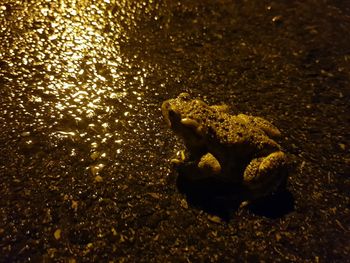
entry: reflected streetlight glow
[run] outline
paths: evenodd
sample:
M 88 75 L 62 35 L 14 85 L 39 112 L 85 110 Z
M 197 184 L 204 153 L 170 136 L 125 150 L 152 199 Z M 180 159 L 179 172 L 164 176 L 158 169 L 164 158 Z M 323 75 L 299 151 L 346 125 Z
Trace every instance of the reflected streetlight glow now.
M 55 2 L 48 1 L 37 5 L 18 1 L 11 12 L 16 21 L 12 23 L 5 19 L 5 23 L 0 26 L 0 32 L 5 36 L 2 45 L 5 52 L 0 54 L 0 58 L 13 73 L 11 78 L 7 76 L 8 87 L 11 91 L 8 104 L 4 106 L 6 112 L 12 116 L 14 122 L 20 116 L 27 116 L 24 132 L 32 134 L 44 132 L 56 148 L 65 141 L 71 142 L 72 153 L 77 154 L 76 144 L 89 145 L 90 152 L 105 151 L 96 158 L 97 166 L 99 159 L 109 158 L 110 152 L 103 149 L 114 144 L 119 146 L 114 153 L 119 154 L 123 148 L 135 143 L 136 137 L 143 136 L 155 120 L 148 117 L 145 96 L 146 92 L 153 92 L 147 85 L 145 80 L 150 70 L 137 54 L 125 55 L 122 51 L 122 44 L 130 41 L 129 33 L 138 27 L 137 16 L 150 13 L 158 6 L 150 0 L 145 2 L 123 1 L 70 1 L 62 0 Z M 7 6 L 0 6 L 0 18 L 7 16 Z M 28 28 L 28 24 L 33 24 L 35 28 Z M 142 119 L 142 125 L 138 120 Z

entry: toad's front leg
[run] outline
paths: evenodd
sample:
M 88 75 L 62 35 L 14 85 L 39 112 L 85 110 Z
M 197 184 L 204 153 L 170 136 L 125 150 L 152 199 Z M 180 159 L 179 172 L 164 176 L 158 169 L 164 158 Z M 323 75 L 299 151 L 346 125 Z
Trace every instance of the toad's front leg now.
M 288 170 L 287 157 L 285 153 L 281 151 L 277 151 L 272 153 L 265 157 L 256 158 L 251 161 L 246 168 L 244 172 L 243 179 L 243 185 L 247 191 L 247 199 L 257 199 L 268 195 L 278 190 L 283 184 L 286 180 L 288 174 Z
M 207 153 L 201 156 L 196 156 L 196 158 L 192 155 L 187 154 L 185 151 L 178 151 L 175 158 L 171 159 L 171 162 L 174 166 L 181 174 L 185 175 L 186 179 L 195 182 L 204 181 L 208 179 L 216 181 L 218 176 L 221 172 L 221 166 L 219 162 L 211 153 Z
M 207 174 L 215 176 L 220 174 L 222 170 L 221 166 L 219 162 L 211 153 L 207 153 L 201 157 L 197 165 L 197 166 L 201 171 L 206 173 Z

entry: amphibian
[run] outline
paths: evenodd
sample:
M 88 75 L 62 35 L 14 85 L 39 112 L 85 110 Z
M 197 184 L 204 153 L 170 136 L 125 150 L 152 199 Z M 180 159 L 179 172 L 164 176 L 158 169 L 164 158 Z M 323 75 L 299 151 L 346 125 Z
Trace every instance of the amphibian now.
M 177 98 L 164 101 L 161 108 L 167 124 L 172 130 L 184 140 L 186 151 L 181 151 L 176 158 L 171 161 L 177 165 L 182 165 L 186 163 L 193 163 L 198 172 L 191 175 L 196 181 L 206 177 L 212 177 L 222 181 L 239 185 L 243 190 L 248 199 L 255 199 L 267 195 L 276 190 L 285 182 L 287 175 L 287 156 L 282 150 L 281 146 L 271 138 L 280 137 L 280 131 L 268 121 L 262 118 L 243 114 L 233 115 L 229 114 L 229 107 L 225 105 L 214 105 L 210 106 L 201 100 L 192 98 L 188 93 L 181 93 Z

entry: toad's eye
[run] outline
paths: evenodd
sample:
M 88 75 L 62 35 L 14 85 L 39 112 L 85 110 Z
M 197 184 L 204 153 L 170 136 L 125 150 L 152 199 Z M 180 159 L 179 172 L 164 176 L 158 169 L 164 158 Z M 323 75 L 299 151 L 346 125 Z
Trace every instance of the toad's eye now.
M 196 128 L 200 126 L 200 124 L 195 120 L 188 118 L 183 118 L 182 120 L 181 118 L 181 123 L 187 127 L 194 128 Z
M 181 118 L 181 123 L 186 127 L 191 129 L 195 131 L 195 133 L 199 136 L 204 136 L 204 135 L 206 132 L 206 128 L 197 121 L 193 119 L 187 118 L 183 118 L 182 120 Z

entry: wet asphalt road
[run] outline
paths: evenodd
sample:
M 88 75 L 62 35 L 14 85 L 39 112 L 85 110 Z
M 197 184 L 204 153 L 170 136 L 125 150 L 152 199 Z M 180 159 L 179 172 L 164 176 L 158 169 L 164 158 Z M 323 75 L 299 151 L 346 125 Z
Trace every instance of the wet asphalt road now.
M 0 262 L 259 262 L 345 262 L 350 256 L 349 170 L 350 162 L 349 112 L 350 86 L 350 8 L 344 1 L 228 1 L 111 1 L 17 1 L 1 0 L 0 9 Z M 161 116 L 160 107 L 163 100 L 177 96 L 183 90 L 210 103 L 226 103 L 234 110 L 261 116 L 275 123 L 284 133 L 281 143 L 296 164 L 288 184 L 289 200 L 268 200 L 256 208 L 232 208 L 227 219 L 220 218 L 221 214 L 193 204 L 176 186 L 176 175 L 167 160 L 184 145 L 167 128 Z

